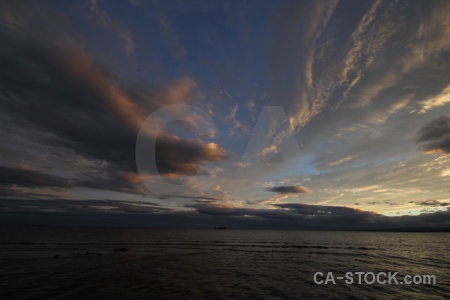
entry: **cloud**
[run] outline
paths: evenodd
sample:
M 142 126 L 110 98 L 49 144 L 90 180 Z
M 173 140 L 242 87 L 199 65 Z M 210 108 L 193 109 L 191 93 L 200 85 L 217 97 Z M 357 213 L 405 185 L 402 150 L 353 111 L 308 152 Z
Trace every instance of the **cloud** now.
M 22 1 L 0 1 L 1 34 L 0 65 L 0 139 L 3 164 L 18 169 L 3 186 L 2 197 L 18 197 L 22 191 L 24 198 L 50 197 L 60 183 L 73 197 L 78 188 L 100 189 L 104 191 L 86 191 L 96 196 L 116 194 L 108 191 L 132 194 L 133 199 L 143 192 L 134 159 L 136 133 L 146 116 L 164 105 L 176 103 L 201 104 L 218 122 L 220 131 L 211 144 L 210 137 L 194 137 L 200 120 L 192 114 L 188 121 L 167 125 L 157 138 L 156 163 L 161 175 L 180 182 L 195 174 L 209 175 L 189 179 L 192 184 L 165 190 L 155 190 L 156 195 L 181 205 L 188 203 L 224 203 L 238 205 L 252 203 L 252 208 L 283 202 L 299 197 L 306 201 L 316 198 L 323 204 L 354 205 L 384 212 L 388 210 L 419 209 L 406 202 L 427 199 L 444 199 L 448 193 L 448 161 L 433 162 L 435 156 L 418 154 L 414 130 L 447 111 L 449 51 L 448 3 L 439 0 L 416 3 L 380 1 L 363 2 L 285 1 L 279 11 L 255 6 L 241 6 L 236 10 L 208 4 L 193 5 L 186 15 L 186 5 L 142 5 L 131 14 L 120 15 L 120 20 L 132 26 L 140 18 L 149 25 L 145 37 L 149 42 L 135 42 L 135 38 L 143 37 L 141 28 L 123 27 L 105 1 L 85 1 L 91 18 L 84 18 L 58 5 L 22 5 Z M 283 105 L 290 120 L 277 127 L 268 119 L 268 143 L 251 153 L 261 152 L 269 157 L 271 164 L 235 163 L 244 150 L 252 120 L 262 106 L 272 101 L 273 105 Z M 201 211 L 214 211 L 218 216 L 223 208 L 235 219 L 255 218 L 263 222 L 276 218 L 297 218 L 295 211 L 316 210 L 310 207 L 269 207 L 278 211 L 240 211 L 235 207 L 202 207 Z M 271 200 L 259 182 L 297 173 L 296 180 L 277 183 L 283 186 L 303 182 L 309 177 L 311 187 L 322 195 L 306 195 L 288 186 L 273 192 Z M 301 144 L 293 159 L 279 152 L 286 136 L 273 131 L 296 128 L 296 139 Z M 196 198 L 194 190 L 220 182 L 227 197 L 211 193 L 200 194 L 206 199 Z M 234 27 L 239 17 L 247 20 L 247 47 L 241 48 L 240 28 Z M 183 220 L 206 217 L 191 206 L 190 213 L 181 212 L 176 216 Z M 441 143 L 437 149 L 425 150 L 434 140 L 417 142 L 424 151 L 446 151 Z M 52 19 L 42 18 L 45 14 L 59 16 L 62 28 Z M 230 164 L 217 165 L 230 156 L 229 150 L 236 156 Z M 261 23 L 267 29 L 272 25 L 271 15 L 276 17 L 274 30 L 261 30 Z M 238 166 L 244 178 L 233 176 L 233 166 Z M 39 174 L 23 172 L 22 166 L 27 165 Z M 272 45 L 267 45 L 267 36 L 273 32 Z M 264 64 L 264 58 L 270 58 L 270 71 Z M 88 163 L 82 166 L 76 165 L 80 159 Z M 33 176 L 39 179 L 42 186 L 36 185 Z M 254 133 L 261 140 L 266 134 Z M 213 11 L 214 21 L 207 21 Z M 220 146 L 228 142 L 226 151 Z M 377 201 L 376 207 L 366 204 Z M 189 22 L 194 19 L 208 22 Z M 395 200 L 399 207 L 391 207 Z
M 437 200 L 433 200 L 429 199 L 427 200 L 421 201 L 419 202 L 415 201 L 411 201 L 408 203 L 412 204 L 424 206 L 431 206 L 435 207 L 440 206 L 449 206 L 450 204 L 450 203 L 443 203 Z
M 180 37 L 171 25 L 168 18 L 164 15 L 160 15 L 158 24 L 162 32 L 165 39 L 166 44 L 172 52 L 176 58 L 181 59 L 185 58 L 188 53 L 187 49 L 182 45 Z
M 438 107 L 441 107 L 449 103 L 450 103 L 450 85 L 447 86 L 447 87 L 442 90 L 439 94 L 429 98 L 426 100 L 421 102 L 422 107 L 419 113 L 425 113 L 428 111 Z
M 395 30 L 390 22 L 384 18 L 378 16 L 377 13 L 382 7 L 382 1 L 378 0 L 373 2 L 372 6 L 362 18 L 356 28 L 352 33 L 350 42 L 351 46 L 345 59 L 344 60 L 344 65 L 341 72 L 340 79 L 340 84 L 346 83 L 347 87 L 344 96 L 348 95 L 349 91 L 360 81 L 363 76 L 365 69 L 371 66 L 374 61 L 377 54 L 385 43 L 391 37 Z
M 236 114 L 238 110 L 239 106 L 239 103 L 236 103 L 234 107 L 230 109 L 230 111 L 229 115 L 224 117 L 224 120 L 227 121 L 231 120 L 235 120 Z
M 304 229 L 327 230 L 450 230 L 450 210 L 440 211 L 412 216 L 386 217 L 376 213 L 342 206 L 327 206 L 285 203 L 273 205 L 272 209 L 253 209 L 223 205 L 214 203 L 200 203 L 184 205 L 190 210 L 176 210 L 162 207 L 154 203 L 114 200 L 38 200 L 0 199 L 0 223 L 7 224 L 54 224 L 77 225 L 82 221 L 83 225 L 114 226 L 136 226 L 202 228 L 211 228 L 220 224 L 233 228 Z
M 374 212 L 366 211 L 349 207 L 341 206 L 335 206 L 313 205 L 293 203 L 285 203 L 283 204 L 274 204 L 274 206 L 289 210 L 297 214 L 303 215 L 316 216 L 382 216 L 379 214 Z
M 93 174 L 91 173 L 87 173 L 78 175 L 78 177 L 72 180 L 74 186 L 79 187 L 104 190 L 113 191 L 124 193 L 144 195 L 146 191 L 140 184 L 140 177 L 135 173 L 125 172 L 118 170 L 113 171 L 109 172 L 103 172 L 99 170 Z
M 99 0 L 89 0 L 91 1 L 87 1 L 87 5 L 89 6 L 89 11 L 92 13 L 96 13 L 98 9 L 98 4 Z
M 445 177 L 450 176 L 450 168 L 448 169 L 442 170 L 441 174 L 440 175 L 441 177 Z
M 218 198 L 203 196 L 186 195 L 176 194 L 157 194 L 156 196 L 161 199 L 169 199 L 173 198 L 178 199 L 186 199 L 193 200 L 200 203 L 204 203 L 205 202 L 210 203 L 215 202 L 219 200 Z
M 37 171 L 17 168 L 12 167 L 0 166 L 0 187 L 7 187 L 18 186 L 30 188 L 49 187 L 66 188 L 71 187 L 69 180 L 56 176 L 42 173 Z
M 32 143 L 75 154 L 84 159 L 101 162 L 101 167 L 90 168 L 89 172 L 97 172 L 97 174 L 83 175 L 74 181 L 76 185 L 103 188 L 131 192 L 136 183 L 127 181 L 131 174 L 136 174 L 136 165 L 134 156 L 137 133 L 146 116 L 161 106 L 186 100 L 195 85 L 191 79 L 183 78 L 166 87 L 143 90 L 143 95 L 137 90 L 129 91 L 126 85 L 119 82 L 116 76 L 93 60 L 86 54 L 71 45 L 41 45 L 39 41 L 21 38 L 0 33 L 0 42 L 7 46 L 0 48 L 0 60 L 2 64 L 0 71 L 0 99 L 2 122 L 10 132 L 26 132 L 23 138 Z M 159 172 L 165 174 L 191 176 L 203 171 L 202 165 L 209 162 L 221 161 L 229 157 L 228 153 L 217 144 L 205 142 L 199 139 L 189 139 L 162 132 L 157 136 L 156 149 L 156 161 Z
M 144 194 L 144 191 L 139 184 L 140 182 L 139 178 L 136 174 L 124 172 L 118 170 L 114 172 L 104 172 L 98 171 L 94 173 L 79 174 L 76 178 L 66 178 L 55 175 L 43 173 L 39 171 L 4 166 L 0 166 L 0 188 L 3 190 L 2 197 L 12 197 L 10 196 L 26 198 L 28 194 L 30 198 L 43 197 L 47 195 L 41 191 L 37 193 L 24 192 L 21 188 L 33 189 L 50 188 L 60 188 L 60 190 L 70 190 L 78 187 L 87 188 L 98 189 L 135 194 Z
M 325 103 L 321 94 L 325 89 L 318 90 L 314 89 L 318 84 L 316 80 L 316 68 L 317 50 L 336 6 L 338 1 L 327 2 L 323 1 L 287 1 L 280 8 L 275 21 L 275 33 L 271 55 L 270 63 L 273 81 L 273 98 L 278 105 L 282 104 L 290 113 L 290 122 L 292 127 L 305 124 L 322 109 Z
M 277 187 L 272 187 L 267 189 L 267 191 L 276 192 L 276 193 L 285 194 L 297 194 L 308 193 L 312 192 L 305 187 L 301 186 L 275 186 Z
M 207 162 L 220 161 L 228 158 L 229 154 L 214 143 L 205 143 L 197 140 L 189 139 L 182 139 L 172 136 L 166 136 L 156 140 L 156 146 L 157 168 L 161 175 L 174 174 L 197 175 L 202 169 L 202 163 Z
M 140 0 L 129 0 L 130 4 L 134 6 L 139 6 L 141 4 Z
M 196 204 L 187 205 L 185 207 L 194 208 L 198 213 L 213 216 L 239 216 L 249 214 L 254 214 L 254 210 L 250 209 L 236 207 L 220 204 L 211 203 L 204 204 L 206 203 L 200 203 Z
M 34 212 L 37 214 L 41 212 L 52 212 L 56 214 L 71 213 L 77 213 L 75 214 L 86 213 L 92 214 L 95 213 L 117 213 L 142 214 L 157 213 L 171 211 L 171 209 L 165 208 L 155 203 L 147 202 L 139 202 L 123 200 L 83 200 L 61 199 L 48 200 L 46 199 L 35 200 L 11 199 L 0 199 L 0 203 L 2 208 L 0 213 L 19 213 Z
M 129 32 L 121 31 L 119 34 L 120 39 L 123 41 L 124 49 L 125 53 L 129 56 L 135 53 L 135 43 L 130 33 Z
M 300 132 L 302 143 L 308 148 L 316 139 L 323 143 L 326 135 L 336 134 L 337 129 L 364 128 L 370 124 L 383 124 L 396 114 L 403 114 L 404 110 L 413 110 L 420 111 L 424 105 L 444 104 L 448 83 L 440 75 L 447 67 L 446 56 L 450 47 L 447 20 L 448 3 L 439 1 L 410 5 L 401 1 L 393 3 L 382 1 L 352 3 L 340 2 L 328 19 L 328 11 L 334 4 L 325 7 L 319 2 L 289 2 L 280 10 L 276 25 L 271 64 L 274 89 L 274 104 L 283 105 L 288 113 L 291 124 Z M 310 87 L 303 74 L 307 59 L 312 59 L 312 86 Z M 317 35 L 309 43 L 303 44 L 307 36 L 299 28 L 315 31 Z M 305 49 L 311 49 L 316 52 L 310 57 Z M 321 26 L 315 28 L 317 18 L 322 20 Z M 303 18 L 297 16 L 306 12 L 310 15 Z M 424 101 L 437 91 L 437 96 Z M 352 11 L 351 16 L 347 15 L 344 11 Z M 443 66 L 438 69 L 432 66 Z
M 135 43 L 133 39 L 132 35 L 129 30 L 124 29 L 122 25 L 115 19 L 104 9 L 101 8 L 99 4 L 101 2 L 98 0 L 89 0 L 86 4 L 88 10 L 88 14 L 89 18 L 103 27 L 114 34 L 121 41 L 123 50 L 127 56 L 134 54 L 135 50 Z
M 442 116 L 438 118 L 431 121 L 426 124 L 418 131 L 416 141 L 420 144 L 423 151 L 427 153 L 438 152 L 442 152 L 446 154 L 450 154 L 450 117 Z
M 303 229 L 348 230 L 404 230 L 409 228 L 411 230 L 433 230 L 434 228 L 450 230 L 450 209 L 443 211 L 439 211 L 432 213 L 424 213 L 414 216 L 387 217 L 377 213 L 343 206 L 333 206 L 311 205 L 295 203 L 284 203 L 272 205 L 276 209 L 253 209 L 229 206 L 211 203 L 203 204 L 200 203 L 186 206 L 194 209 L 199 214 L 198 218 L 207 223 L 212 224 L 225 224 L 233 228 L 292 228 Z
M 251 166 L 251 163 L 249 162 L 236 162 L 232 164 L 234 165 L 232 166 L 235 166 L 239 168 L 247 168 Z
M 350 161 L 356 157 L 356 155 L 351 155 L 353 156 L 347 156 L 336 161 L 331 162 L 327 165 L 330 166 L 334 166 Z

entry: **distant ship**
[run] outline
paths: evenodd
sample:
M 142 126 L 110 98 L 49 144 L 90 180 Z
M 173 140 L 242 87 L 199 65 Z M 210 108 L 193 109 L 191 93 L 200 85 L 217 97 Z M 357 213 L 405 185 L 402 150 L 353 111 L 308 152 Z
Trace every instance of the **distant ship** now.
M 217 226 L 219 227 L 214 227 L 214 229 L 219 229 L 224 230 L 228 228 L 224 226 Z

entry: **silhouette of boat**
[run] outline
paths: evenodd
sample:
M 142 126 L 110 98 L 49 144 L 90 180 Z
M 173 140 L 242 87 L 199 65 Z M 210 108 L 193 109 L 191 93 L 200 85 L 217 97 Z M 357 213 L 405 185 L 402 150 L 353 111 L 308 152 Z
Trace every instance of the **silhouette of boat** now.
M 214 229 L 219 229 L 224 230 L 228 228 L 224 226 L 217 226 L 219 227 L 214 227 Z

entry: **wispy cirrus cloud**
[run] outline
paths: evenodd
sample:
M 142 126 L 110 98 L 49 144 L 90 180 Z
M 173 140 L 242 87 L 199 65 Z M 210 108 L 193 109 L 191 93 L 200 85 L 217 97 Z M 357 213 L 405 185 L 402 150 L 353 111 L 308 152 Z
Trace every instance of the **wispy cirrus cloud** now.
M 292 111 L 290 117 L 290 128 L 305 124 L 324 107 L 325 102 L 319 94 L 322 90 L 316 89 L 316 72 L 315 67 L 316 51 L 320 45 L 322 36 L 328 25 L 330 19 L 338 2 L 311 1 L 297 2 L 290 1 L 281 6 L 275 25 L 275 36 L 270 64 L 272 69 L 273 87 L 273 98 L 277 103 Z
M 122 44 L 123 52 L 128 56 L 132 56 L 135 52 L 136 44 L 134 40 L 131 32 L 124 27 L 118 20 L 114 18 L 102 7 L 103 5 L 102 1 L 96 0 L 86 0 L 87 13 L 88 17 L 94 22 L 107 29 L 111 32 L 115 33 L 117 38 Z M 133 5 L 135 4 L 129 2 Z
M 310 121 L 314 123 L 312 117 L 320 114 L 326 116 L 329 124 L 335 123 L 334 119 L 342 121 L 345 116 L 352 114 L 357 118 L 349 118 L 348 122 L 360 122 L 365 119 L 370 123 L 386 119 L 374 116 L 394 113 L 391 108 L 406 104 L 402 101 L 417 92 L 410 88 L 404 89 L 405 93 L 395 100 L 372 102 L 382 93 L 403 83 L 406 78 L 410 78 L 416 72 L 438 58 L 440 53 L 449 49 L 448 36 L 445 13 L 447 4 L 441 2 L 412 8 L 403 2 L 390 3 L 383 0 L 351 6 L 357 17 L 345 21 L 342 15 L 327 15 L 326 10 L 318 3 L 303 2 L 304 7 L 290 6 L 289 13 L 283 10 L 279 13 L 286 19 L 277 26 L 292 26 L 296 21 L 289 22 L 289 15 L 308 11 L 312 17 L 318 14 L 324 23 L 317 32 L 321 36 L 304 48 L 317 52 L 310 57 L 300 51 L 290 54 L 288 50 L 279 50 L 283 57 L 276 56 L 279 65 L 272 65 L 275 91 L 279 85 L 281 91 L 274 96 L 274 100 L 285 107 L 289 113 L 290 122 L 301 128 Z M 299 67 L 296 62 L 307 57 L 312 58 L 312 80 L 305 80 L 306 76 L 292 75 L 297 73 L 289 71 Z M 285 35 L 291 34 L 290 41 L 293 45 L 285 48 L 292 49 L 296 44 L 300 45 L 308 35 L 300 35 L 294 30 L 286 30 Z M 298 22 L 307 22 L 306 28 L 313 28 L 318 23 L 306 18 L 299 18 Z M 414 103 L 423 100 L 420 96 L 409 97 Z M 346 39 L 344 45 L 336 43 L 337 37 Z M 419 9 L 422 15 L 417 15 L 421 22 L 414 21 Z M 338 8 L 344 9 L 346 3 L 339 3 Z M 437 99 L 440 104 L 443 98 L 438 96 L 431 99 Z M 290 45 L 282 42 L 280 34 L 279 45 Z M 294 83 L 294 79 L 300 80 L 303 84 Z M 305 82 L 314 82 L 311 87 Z M 282 84 L 276 83 L 283 78 Z M 287 59 L 291 63 L 283 63 Z M 364 110 L 363 106 L 371 106 Z
M 360 80 L 363 70 L 357 68 L 362 63 L 365 69 L 373 62 L 374 56 L 379 46 L 383 44 L 383 41 L 373 38 L 372 41 L 376 40 L 378 46 L 368 45 L 366 43 L 365 37 L 370 30 L 370 28 L 374 26 L 374 22 L 377 21 L 377 11 L 382 1 L 379 0 L 374 2 L 366 14 L 361 19 L 355 31 L 352 33 L 351 40 L 352 45 L 347 55 L 344 60 L 344 64 L 340 78 L 340 84 L 349 83 L 345 94 Z M 368 53 L 364 53 L 364 49 L 368 51 Z M 350 78 L 352 72 L 354 78 Z M 370 55 L 363 55 L 368 54 Z

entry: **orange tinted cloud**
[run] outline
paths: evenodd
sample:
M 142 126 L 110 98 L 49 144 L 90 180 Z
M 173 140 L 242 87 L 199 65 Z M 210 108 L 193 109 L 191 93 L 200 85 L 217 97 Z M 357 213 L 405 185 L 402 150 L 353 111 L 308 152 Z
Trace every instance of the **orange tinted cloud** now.
M 116 82 L 109 78 L 107 74 L 94 64 L 92 60 L 85 54 L 74 48 L 67 48 L 67 54 L 66 61 L 69 71 L 76 77 L 96 90 L 102 97 L 107 105 L 124 121 L 134 128 L 139 129 L 144 120 L 144 117 L 139 110 L 138 106 L 132 101 L 128 97 L 124 91 L 120 88 Z

